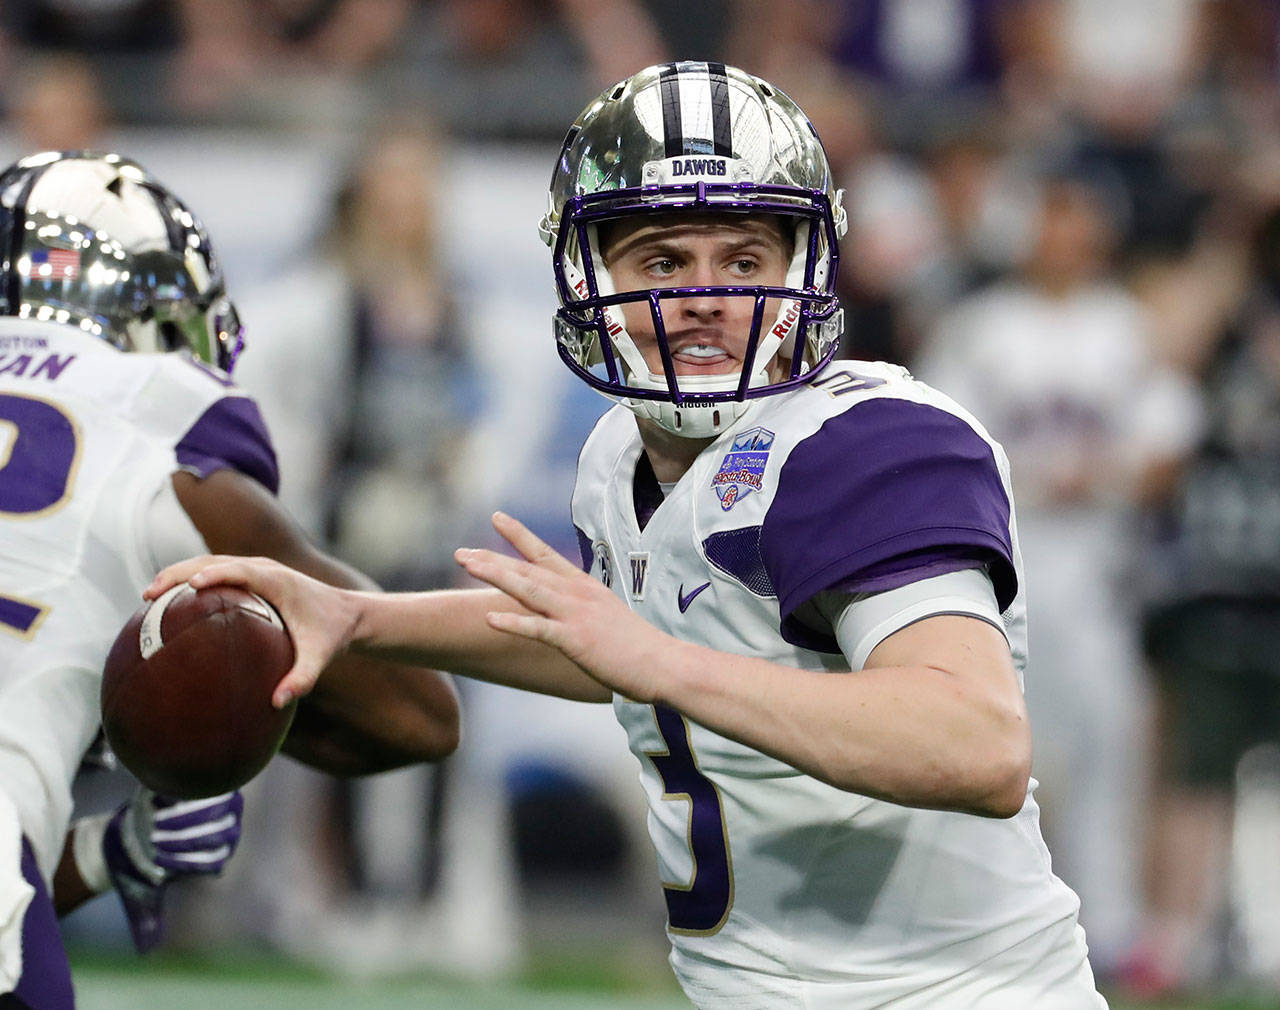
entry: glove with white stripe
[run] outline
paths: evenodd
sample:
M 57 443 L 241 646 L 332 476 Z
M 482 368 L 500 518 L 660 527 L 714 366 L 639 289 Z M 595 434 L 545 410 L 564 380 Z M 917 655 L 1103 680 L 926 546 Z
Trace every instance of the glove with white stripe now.
M 108 817 L 102 836 L 101 850 L 111 885 L 118 891 L 124 907 L 135 946 L 141 954 L 155 947 L 163 937 L 162 903 L 165 886 L 176 878 L 192 875 L 217 875 L 232 856 L 240 837 L 243 800 L 239 791 L 195 800 L 172 800 L 141 787 L 130 801 Z

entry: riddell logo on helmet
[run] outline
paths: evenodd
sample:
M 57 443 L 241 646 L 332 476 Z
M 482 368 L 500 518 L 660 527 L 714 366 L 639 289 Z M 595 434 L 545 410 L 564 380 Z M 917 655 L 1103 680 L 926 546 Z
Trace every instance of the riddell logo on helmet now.
M 782 318 L 778 320 L 771 331 L 771 335 L 780 338 L 785 338 L 796 321 L 800 313 L 800 305 L 797 301 L 792 303 Z
M 727 175 L 728 160 L 723 158 L 678 158 L 670 160 L 672 177 L 683 176 L 710 176 L 723 177 Z

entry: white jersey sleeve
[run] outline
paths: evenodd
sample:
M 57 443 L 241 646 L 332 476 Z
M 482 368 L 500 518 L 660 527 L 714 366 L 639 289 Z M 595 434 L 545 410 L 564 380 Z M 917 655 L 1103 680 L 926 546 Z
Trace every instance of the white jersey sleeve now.
M 883 641 L 899 630 L 928 617 L 944 615 L 965 615 L 983 620 L 1005 633 L 993 585 L 984 570 L 975 567 L 924 578 L 900 587 L 876 593 L 854 596 L 842 593 L 824 593 L 814 600 L 818 611 L 828 620 L 841 651 L 854 670 L 862 669 L 872 651 Z

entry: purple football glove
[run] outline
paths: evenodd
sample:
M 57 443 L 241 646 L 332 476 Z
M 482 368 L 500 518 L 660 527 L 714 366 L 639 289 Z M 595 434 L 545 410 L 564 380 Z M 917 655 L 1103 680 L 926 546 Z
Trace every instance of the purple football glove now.
M 143 954 L 156 946 L 163 937 L 162 901 L 166 884 L 176 878 L 195 874 L 218 875 L 235 850 L 240 837 L 243 800 L 239 791 L 196 800 L 172 800 L 142 788 L 109 819 L 103 839 L 103 851 L 110 878 L 122 901 L 136 949 Z

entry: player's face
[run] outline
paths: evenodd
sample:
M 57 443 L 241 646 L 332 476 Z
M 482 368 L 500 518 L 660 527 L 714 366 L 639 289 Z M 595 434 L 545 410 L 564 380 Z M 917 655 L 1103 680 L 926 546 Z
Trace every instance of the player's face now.
M 660 215 L 605 227 L 601 237 L 602 255 L 618 292 L 685 287 L 783 285 L 792 253 L 790 234 L 776 215 L 753 215 L 711 214 L 695 217 Z M 749 341 L 755 300 L 748 296 L 700 296 L 664 299 L 661 304 L 665 333 L 677 375 L 733 374 L 740 372 Z M 646 301 L 623 305 L 626 328 L 653 373 L 664 372 L 653 320 Z M 778 299 L 767 300 L 762 321 L 766 328 L 779 312 Z

